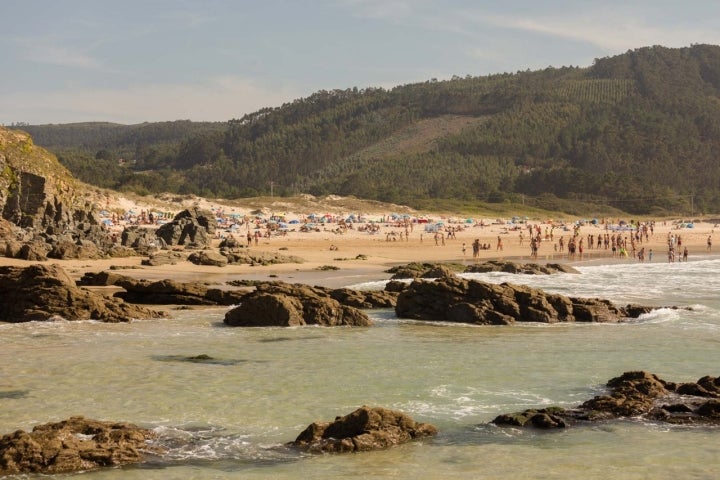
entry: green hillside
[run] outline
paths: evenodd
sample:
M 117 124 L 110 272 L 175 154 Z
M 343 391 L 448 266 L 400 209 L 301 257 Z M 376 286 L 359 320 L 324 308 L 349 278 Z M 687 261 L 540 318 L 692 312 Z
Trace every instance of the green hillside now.
M 534 206 L 571 211 L 574 204 L 607 205 L 637 214 L 720 210 L 720 46 L 695 45 L 685 48 L 648 47 L 597 60 L 588 68 L 567 67 L 403 85 L 390 89 L 357 89 L 322 91 L 277 108 L 268 108 L 225 123 L 168 122 L 137 127 L 106 124 L 79 124 L 63 133 L 62 126 L 24 126 L 38 143 L 51 149 L 81 179 L 113 188 L 150 192 L 164 191 L 230 198 L 263 194 L 288 195 L 300 192 L 347 195 L 424 207 L 433 199 L 467 202 L 522 202 Z M 134 142 L 119 133 L 108 133 L 122 128 L 136 133 Z M 84 125 L 86 138 L 81 140 L 79 125 Z

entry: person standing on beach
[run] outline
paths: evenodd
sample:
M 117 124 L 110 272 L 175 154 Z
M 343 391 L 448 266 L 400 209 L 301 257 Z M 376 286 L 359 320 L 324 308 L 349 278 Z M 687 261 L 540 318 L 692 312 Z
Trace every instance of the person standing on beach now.
M 502 239 L 499 235 L 497 238 L 497 244 L 496 251 L 503 251 L 503 246 Z
M 682 261 L 687 262 L 688 260 L 688 248 L 686 247 L 684 247 L 682 258 Z
M 707 251 L 711 251 L 712 243 L 712 237 L 710 236 L 708 236 L 707 241 Z

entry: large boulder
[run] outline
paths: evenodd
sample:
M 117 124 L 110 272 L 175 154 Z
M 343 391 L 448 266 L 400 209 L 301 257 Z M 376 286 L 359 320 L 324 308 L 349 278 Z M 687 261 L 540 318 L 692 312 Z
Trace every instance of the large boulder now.
M 99 259 L 104 257 L 104 255 L 100 250 L 96 244 L 88 240 L 80 240 L 74 241 L 70 239 L 64 239 L 53 244 L 47 255 L 49 258 L 60 259 Z
M 213 236 L 217 228 L 217 220 L 212 212 L 194 207 L 183 211 L 177 214 L 172 221 L 163 225 L 157 229 L 157 236 L 163 240 L 166 245 L 171 246 L 181 245 L 189 248 L 206 249 L 210 247 Z
M 720 377 L 703 377 L 696 382 L 678 384 L 666 381 L 651 373 L 643 371 L 630 371 L 608 381 L 606 385 L 609 392 L 597 396 L 572 409 L 556 407 L 537 409 L 530 409 L 520 412 L 500 415 L 493 420 L 494 424 L 502 426 L 531 426 L 544 429 L 565 428 L 581 422 L 588 422 L 630 417 L 686 425 L 720 425 Z
M 126 322 L 135 319 L 164 317 L 165 313 L 125 303 L 121 300 L 108 297 L 79 288 L 64 270 L 57 265 L 45 265 L 38 264 L 25 267 L 0 266 L 0 321 L 9 322 L 43 321 L 58 317 L 68 320 L 98 320 L 108 322 Z
M 316 422 L 310 425 L 293 441 L 287 445 L 314 453 L 338 453 L 368 451 L 384 449 L 420 438 L 433 436 L 437 434 L 437 428 L 430 424 L 416 422 L 410 417 L 404 413 L 379 407 L 372 407 L 364 406 L 343 417 L 338 417 L 332 422 Z
M 129 423 L 107 422 L 88 419 L 81 417 L 72 417 L 68 420 L 36 426 L 30 433 L 20 430 L 0 437 L 0 475 L 36 474 L 51 475 L 85 471 L 106 467 L 111 467 L 142 462 L 147 454 L 160 452 L 149 443 L 156 437 L 154 432 Z
M 243 297 L 239 305 L 226 313 L 224 321 L 229 326 L 284 326 L 307 325 L 336 326 L 368 326 L 373 324 L 366 314 L 356 308 L 344 305 L 331 297 L 328 291 L 320 288 L 297 284 L 279 283 L 259 284 L 254 292 L 249 293 Z
M 139 253 L 144 254 L 149 254 L 157 250 L 166 246 L 165 242 L 157 236 L 157 229 L 132 225 L 124 228 L 121 234 L 121 245 L 133 249 Z
M 544 291 L 526 286 L 503 283 L 499 285 L 481 281 L 449 277 L 430 282 L 426 281 L 414 281 L 398 295 L 395 309 L 397 316 L 401 318 L 435 321 L 446 321 L 477 324 L 511 324 L 515 322 L 540 322 L 545 323 L 568 322 L 618 322 L 630 317 L 649 311 L 651 307 L 630 306 L 627 308 L 615 306 L 607 300 L 566 297 L 562 295 L 545 293 Z

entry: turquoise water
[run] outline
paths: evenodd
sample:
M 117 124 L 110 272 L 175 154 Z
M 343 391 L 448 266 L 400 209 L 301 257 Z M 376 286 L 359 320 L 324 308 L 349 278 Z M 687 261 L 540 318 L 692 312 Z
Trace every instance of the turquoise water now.
M 396 320 L 392 311 L 370 312 L 377 325 L 370 328 L 229 328 L 221 324 L 225 309 L 178 311 L 172 318 L 115 325 L 87 322 L 32 323 L 0 326 L 0 433 L 79 415 L 100 419 L 128 421 L 156 429 L 169 454 L 145 465 L 85 473 L 82 478 L 203 479 L 228 478 L 436 478 L 469 479 L 544 478 L 629 479 L 720 478 L 720 429 L 675 427 L 629 419 L 553 432 L 497 428 L 487 424 L 498 414 L 536 406 L 574 406 L 602 391 L 602 384 L 625 371 L 643 369 L 673 381 L 694 381 L 705 375 L 717 376 L 720 357 L 720 261 L 709 258 L 683 264 L 628 264 L 581 267 L 582 275 L 514 276 L 499 274 L 472 275 L 485 280 L 523 283 L 566 294 L 607 298 L 617 303 L 693 306 L 691 311 L 662 309 L 631 323 L 615 325 L 535 325 L 481 327 Z M 440 430 L 438 437 L 384 451 L 349 455 L 304 456 L 282 447 L 310 423 L 349 413 L 363 404 L 403 410 L 417 420 L 435 424 Z M 201 354 L 211 355 L 214 363 L 189 363 L 180 359 Z M 379 288 L 381 284 L 362 284 L 359 288 Z

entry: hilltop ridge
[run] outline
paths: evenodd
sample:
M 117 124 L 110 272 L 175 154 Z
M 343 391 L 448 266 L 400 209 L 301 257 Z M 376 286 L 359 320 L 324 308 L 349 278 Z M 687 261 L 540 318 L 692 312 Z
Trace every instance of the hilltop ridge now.
M 81 179 L 104 187 L 146 193 L 166 192 L 226 198 L 300 194 L 354 196 L 422 208 L 432 200 L 499 204 L 509 202 L 547 209 L 575 212 L 606 206 L 638 214 L 665 215 L 720 211 L 720 163 L 720 46 L 694 45 L 684 48 L 644 47 L 616 56 L 598 59 L 589 67 L 565 67 L 401 85 L 391 89 L 374 88 L 322 91 L 276 108 L 266 108 L 225 123 L 166 122 L 133 126 L 102 125 L 102 131 L 116 129 L 106 140 L 86 141 L 91 124 L 25 127 L 45 143 Z

